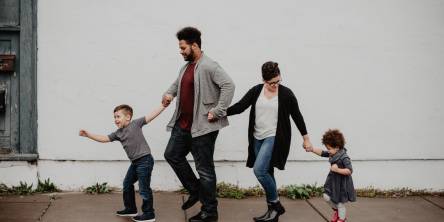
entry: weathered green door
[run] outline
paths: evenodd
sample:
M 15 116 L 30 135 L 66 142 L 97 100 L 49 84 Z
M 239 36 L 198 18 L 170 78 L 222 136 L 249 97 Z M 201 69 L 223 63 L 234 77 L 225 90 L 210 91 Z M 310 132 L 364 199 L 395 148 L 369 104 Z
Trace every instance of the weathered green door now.
M 3 153 L 19 152 L 18 140 L 19 112 L 18 92 L 20 72 L 18 69 L 19 60 L 16 58 L 15 63 L 14 71 L 0 72 L 0 98 L 0 108 L 0 152 Z M 20 58 L 19 53 L 19 38 L 17 34 L 9 32 L 10 33 L 0 33 L 0 55 L 14 55 L 18 58 Z
M 37 148 L 37 129 L 36 82 L 37 78 L 36 71 L 36 55 L 37 49 L 36 44 L 36 16 L 37 0 L 0 0 L 0 61 L 0 93 L 0 161 L 10 161 L 23 160 L 32 161 L 38 159 Z M 12 59 L 15 55 L 15 60 L 14 64 L 10 63 Z M 7 59 L 9 63 L 4 63 Z

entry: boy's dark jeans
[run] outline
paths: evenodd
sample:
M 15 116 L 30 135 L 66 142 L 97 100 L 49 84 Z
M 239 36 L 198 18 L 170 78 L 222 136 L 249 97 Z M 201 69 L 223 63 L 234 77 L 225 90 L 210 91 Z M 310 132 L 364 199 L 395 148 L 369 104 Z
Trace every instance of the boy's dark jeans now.
M 151 174 L 153 169 L 154 161 L 152 155 L 148 153 L 148 155 L 142 157 L 131 162 L 131 164 L 129 167 L 123 183 L 123 197 L 124 205 L 126 209 L 138 211 L 137 210 L 135 199 L 134 183 L 139 180 L 139 192 L 141 197 L 143 201 L 142 208 L 143 213 L 154 216 L 153 201 L 153 196 L 151 186 L 150 188 Z
M 182 129 L 176 124 L 173 128 L 169 142 L 165 151 L 164 156 L 167 161 L 171 166 L 184 187 L 191 195 L 198 195 L 202 206 L 201 210 L 211 215 L 217 214 L 217 207 L 218 203 L 216 197 L 216 177 L 213 157 L 216 139 L 218 134 L 218 130 L 195 138 L 191 138 L 191 134 L 189 131 Z M 186 158 L 187 154 L 191 152 L 195 162 L 196 169 L 199 175 L 199 179 L 198 180 Z

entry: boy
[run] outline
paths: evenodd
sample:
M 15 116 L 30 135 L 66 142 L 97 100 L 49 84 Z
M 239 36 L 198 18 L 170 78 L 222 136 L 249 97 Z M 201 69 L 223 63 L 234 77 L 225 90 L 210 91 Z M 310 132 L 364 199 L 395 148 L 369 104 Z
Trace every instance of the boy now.
M 126 105 L 119 105 L 114 110 L 114 119 L 118 130 L 106 136 L 93 134 L 85 130 L 80 130 L 79 135 L 89 138 L 98 142 L 107 143 L 107 142 L 120 141 L 127 155 L 131 162 L 123 183 L 123 195 L 124 209 L 116 212 L 117 216 L 128 216 L 133 217 L 133 220 L 139 222 L 155 222 L 155 216 L 153 206 L 153 195 L 150 186 L 151 175 L 154 162 L 150 149 L 143 135 L 142 127 L 157 117 L 165 108 L 164 106 L 158 107 L 151 113 L 146 116 L 131 121 L 133 113 L 132 107 Z M 142 208 L 143 214 L 137 216 L 137 209 L 135 199 L 134 183 L 139 180 L 139 190 L 143 201 Z

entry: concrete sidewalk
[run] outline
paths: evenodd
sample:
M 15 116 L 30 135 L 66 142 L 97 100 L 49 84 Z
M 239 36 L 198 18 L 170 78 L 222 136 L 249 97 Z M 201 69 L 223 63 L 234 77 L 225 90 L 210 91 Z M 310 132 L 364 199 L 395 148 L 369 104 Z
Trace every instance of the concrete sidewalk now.
M 114 212 L 122 208 L 122 193 L 116 193 L 97 195 L 88 195 L 81 193 L 57 193 L 52 195 L 42 194 L 27 196 L 0 196 L 0 222 L 25 222 L 30 221 L 59 222 L 99 222 L 112 221 L 129 222 L 131 218 L 126 218 L 115 216 Z M 395 199 L 369 198 L 358 198 L 358 201 L 347 205 L 347 212 L 349 221 L 416 221 L 430 222 L 435 221 L 444 221 L 444 197 L 410 197 Z M 290 200 L 282 197 L 282 202 L 288 211 L 280 217 L 280 222 L 296 222 L 300 221 L 319 222 L 329 221 L 331 211 L 326 203 L 321 198 L 314 198 L 306 201 L 302 200 Z M 260 215 L 267 209 L 263 198 L 249 198 L 243 200 L 219 199 L 219 222 L 241 222 L 252 221 L 252 217 Z M 199 204 L 185 212 L 180 209 L 181 204 L 186 196 L 180 194 L 168 192 L 155 192 L 154 201 L 156 212 L 156 221 L 167 222 L 184 222 L 199 211 Z M 138 197 L 138 207 L 142 201 Z

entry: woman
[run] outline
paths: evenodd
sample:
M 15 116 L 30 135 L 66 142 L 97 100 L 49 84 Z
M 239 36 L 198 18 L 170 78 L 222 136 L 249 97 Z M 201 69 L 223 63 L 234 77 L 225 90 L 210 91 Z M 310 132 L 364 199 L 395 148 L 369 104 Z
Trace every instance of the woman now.
M 263 84 L 256 85 L 247 92 L 240 101 L 228 108 L 227 113 L 228 116 L 241 113 L 251 106 L 249 119 L 248 138 L 249 142 L 248 153 L 247 166 L 254 169 L 254 173 L 260 183 L 265 191 L 266 195 L 268 210 L 263 216 L 253 218 L 256 222 L 273 221 L 278 221 L 279 216 L 286 212 L 279 200 L 276 183 L 274 176 L 274 166 L 283 171 L 288 156 L 291 140 L 291 128 L 289 116 L 291 116 L 302 136 L 304 141 L 303 146 L 307 148 L 313 147 L 307 133 L 303 117 L 300 112 L 296 98 L 290 89 L 280 84 L 281 80 L 280 70 L 277 63 L 270 61 L 263 64 L 262 69 Z

